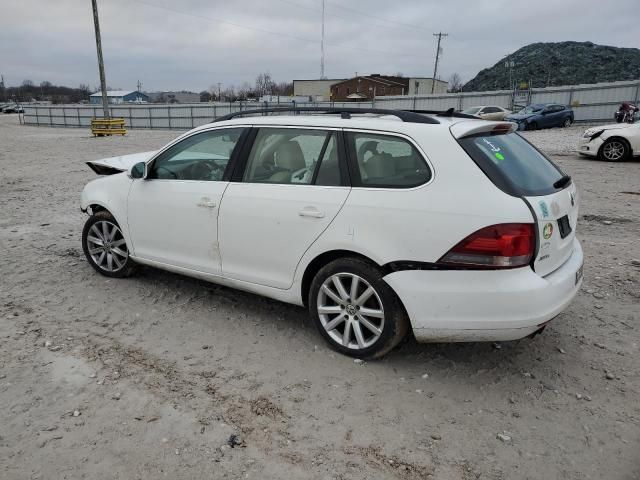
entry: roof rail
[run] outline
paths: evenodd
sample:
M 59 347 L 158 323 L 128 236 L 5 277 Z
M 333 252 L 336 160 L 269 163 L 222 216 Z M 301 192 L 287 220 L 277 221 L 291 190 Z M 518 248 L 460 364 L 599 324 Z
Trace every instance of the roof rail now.
M 473 115 L 467 114 L 460 112 L 456 112 L 454 108 L 450 108 L 444 111 L 428 110 L 406 110 L 414 113 L 436 115 L 442 117 L 450 117 L 461 118 L 474 119 L 478 120 L 480 118 Z
M 315 112 L 329 114 L 339 114 L 346 119 L 351 118 L 351 114 L 374 114 L 395 116 L 404 122 L 414 123 L 435 124 L 441 123 L 437 119 L 421 114 L 422 112 L 415 111 L 384 109 L 370 108 L 351 108 L 329 107 L 275 107 L 235 112 L 215 119 L 212 122 L 218 122 L 232 119 L 240 116 L 282 112 Z

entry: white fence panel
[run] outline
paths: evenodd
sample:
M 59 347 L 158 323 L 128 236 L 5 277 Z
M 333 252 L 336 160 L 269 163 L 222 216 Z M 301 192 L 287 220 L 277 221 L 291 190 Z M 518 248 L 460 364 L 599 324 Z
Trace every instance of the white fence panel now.
M 497 105 L 507 108 L 512 108 L 513 99 L 510 90 L 489 92 L 470 92 L 434 95 L 379 97 L 372 102 L 274 103 L 240 102 L 235 103 L 110 105 L 111 116 L 124 118 L 127 128 L 190 129 L 210 122 L 214 119 L 237 111 L 261 109 L 267 107 L 277 107 L 294 106 L 303 107 L 370 108 L 436 110 L 446 110 L 450 108 L 460 110 L 479 105 Z M 582 85 L 533 89 L 530 103 L 558 103 L 573 105 L 576 121 L 610 121 L 616 109 L 623 100 L 640 102 L 640 80 L 605 84 Z M 24 105 L 23 123 L 30 125 L 81 127 L 89 127 L 93 118 L 103 116 L 100 105 Z

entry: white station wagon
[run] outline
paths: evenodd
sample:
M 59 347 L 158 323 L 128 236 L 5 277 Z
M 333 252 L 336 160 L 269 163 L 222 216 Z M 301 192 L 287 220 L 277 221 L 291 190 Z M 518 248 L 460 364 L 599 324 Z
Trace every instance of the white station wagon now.
M 410 329 L 419 342 L 501 340 L 519 339 L 539 332 L 570 303 L 582 283 L 583 252 L 575 235 L 578 212 L 578 194 L 571 179 L 516 132 L 514 123 L 484 121 L 450 111 L 430 114 L 402 111 L 365 109 L 300 109 L 292 116 L 275 109 L 233 114 L 190 131 L 157 151 L 87 162 L 101 177 L 84 186 L 80 207 L 90 215 L 82 234 L 83 249 L 89 262 L 100 274 L 124 278 L 142 263 L 307 307 L 322 336 L 338 351 L 359 358 L 379 357 L 395 347 Z

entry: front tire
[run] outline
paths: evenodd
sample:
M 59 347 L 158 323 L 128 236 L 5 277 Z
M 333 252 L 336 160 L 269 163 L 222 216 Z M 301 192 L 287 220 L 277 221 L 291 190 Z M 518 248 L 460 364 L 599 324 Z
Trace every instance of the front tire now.
M 82 233 L 82 245 L 84 253 L 90 265 L 101 274 L 110 277 L 121 278 L 130 276 L 135 271 L 136 265 L 129 255 L 129 250 L 121 230 L 114 217 L 108 211 L 100 211 L 89 217 L 85 224 Z
M 571 126 L 572 125 L 572 121 L 571 118 L 566 118 L 563 123 L 563 128 L 567 128 Z
M 598 156 L 600 160 L 612 162 L 623 161 L 629 157 L 630 153 L 630 147 L 626 142 L 620 139 L 614 138 L 604 142 L 599 151 Z
M 526 129 L 532 131 L 537 130 L 538 128 L 538 126 L 536 122 L 532 122 L 528 124 Z
M 308 303 L 310 314 L 320 333 L 332 348 L 343 354 L 357 358 L 379 358 L 395 347 L 406 335 L 409 325 L 408 317 L 397 295 L 383 279 L 383 274 L 376 266 L 357 258 L 342 258 L 329 263 L 316 274 L 311 284 Z

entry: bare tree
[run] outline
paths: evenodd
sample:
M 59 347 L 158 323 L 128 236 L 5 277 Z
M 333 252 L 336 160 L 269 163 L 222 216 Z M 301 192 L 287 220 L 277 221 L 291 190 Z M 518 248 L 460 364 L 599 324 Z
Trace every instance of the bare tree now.
M 239 100 L 246 100 L 251 97 L 254 97 L 253 89 L 249 83 L 245 81 L 238 89 L 237 91 L 237 95 Z
M 256 95 L 261 96 L 273 94 L 274 83 L 271 76 L 270 72 L 265 72 L 259 74 L 256 79 L 255 86 L 255 91 Z
M 235 86 L 231 85 L 221 90 L 221 92 L 219 101 L 235 101 L 237 98 Z
M 463 83 L 460 75 L 456 72 L 449 77 L 448 84 L 449 84 L 448 91 L 448 92 L 453 93 L 461 92 L 463 87 Z
M 26 87 L 28 88 L 33 86 L 34 85 L 33 81 L 32 81 L 28 79 L 24 79 L 22 83 L 22 87 Z
M 273 83 L 273 93 L 277 95 L 288 96 L 293 95 L 293 82 L 282 81 L 284 82 Z

